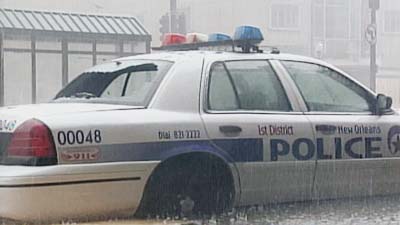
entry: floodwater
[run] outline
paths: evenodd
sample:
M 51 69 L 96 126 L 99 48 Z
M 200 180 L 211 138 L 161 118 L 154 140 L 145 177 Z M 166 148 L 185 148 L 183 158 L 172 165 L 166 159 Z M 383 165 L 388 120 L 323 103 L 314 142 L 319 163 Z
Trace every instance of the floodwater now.
M 301 224 L 308 225 L 318 225 L 322 224 L 327 225 L 356 225 L 360 224 L 371 225 L 387 225 L 400 224 L 400 194 L 393 196 L 335 200 L 284 204 L 244 208 L 237 209 L 227 215 L 217 218 L 180 221 L 171 219 L 163 220 L 146 220 L 142 221 L 134 220 L 116 220 L 100 222 L 84 223 L 79 225 L 93 225 L 97 224 L 102 225 L 108 224 L 117 225 L 126 225 L 131 224 L 136 225 L 141 224 L 152 225 L 150 224 L 189 225 L 195 224 L 198 225 L 255 225 L 297 225 Z
M 112 219 L 104 221 L 82 222 L 77 222 L 69 221 L 56 224 L 57 225 L 321 225 L 356 225 L 360 224 L 365 225 L 400 225 L 400 195 L 364 198 L 335 200 L 280 204 L 236 209 L 224 216 L 201 219 L 202 218 L 181 220 L 171 218 L 163 219 L 139 220 L 133 218 L 129 219 Z M 1 225 L 16 224 L 2 221 Z

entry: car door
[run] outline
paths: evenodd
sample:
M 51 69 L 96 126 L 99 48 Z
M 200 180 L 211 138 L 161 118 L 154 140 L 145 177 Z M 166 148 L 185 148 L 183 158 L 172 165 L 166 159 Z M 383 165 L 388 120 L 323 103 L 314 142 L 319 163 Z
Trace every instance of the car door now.
M 240 179 L 238 182 L 241 188 L 241 195 L 239 204 L 261 204 L 267 202 L 276 202 L 303 200 L 311 198 L 312 180 L 315 164 L 312 127 L 297 105 L 294 95 L 284 87 L 288 86 L 274 70 L 271 62 L 264 60 L 237 60 L 215 62 L 206 70 L 203 93 L 202 116 L 208 134 L 216 146 L 229 154 L 232 168 L 238 170 Z
M 391 113 L 387 115 L 375 115 L 376 96 L 357 83 L 339 72 L 325 66 L 303 62 L 287 61 L 281 61 L 300 92 L 308 111 L 306 114 L 314 129 L 317 154 L 317 167 L 315 181 L 315 198 L 336 198 L 354 196 L 363 196 L 394 193 L 398 192 L 400 176 L 398 172 L 399 166 L 398 153 L 400 145 L 395 145 L 396 142 L 400 144 L 398 122 L 398 116 Z

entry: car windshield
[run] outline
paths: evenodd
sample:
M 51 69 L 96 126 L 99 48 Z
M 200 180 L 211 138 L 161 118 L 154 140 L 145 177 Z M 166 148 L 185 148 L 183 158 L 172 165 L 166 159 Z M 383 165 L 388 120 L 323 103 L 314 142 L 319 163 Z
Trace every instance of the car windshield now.
M 113 104 L 122 104 L 146 107 L 161 81 L 173 63 L 168 61 L 144 60 L 137 60 L 126 62 L 115 62 L 98 66 L 87 72 L 85 72 L 79 76 L 58 93 L 53 101 L 56 102 L 87 102 Z

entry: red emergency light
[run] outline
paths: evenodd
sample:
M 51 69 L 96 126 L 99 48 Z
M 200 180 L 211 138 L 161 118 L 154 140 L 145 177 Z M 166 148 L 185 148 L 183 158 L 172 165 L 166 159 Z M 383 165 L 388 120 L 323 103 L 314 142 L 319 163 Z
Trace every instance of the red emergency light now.
M 166 33 L 168 34 L 164 34 L 162 44 L 162 46 L 166 46 L 173 45 L 182 44 L 186 42 L 186 36 L 181 34 L 173 33 Z

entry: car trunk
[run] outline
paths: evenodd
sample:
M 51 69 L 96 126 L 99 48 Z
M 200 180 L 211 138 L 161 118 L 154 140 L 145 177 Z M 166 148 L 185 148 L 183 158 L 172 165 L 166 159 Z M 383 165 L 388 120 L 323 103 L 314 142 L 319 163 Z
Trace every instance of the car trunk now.
M 77 113 L 83 113 L 101 111 L 118 110 L 135 109 L 141 107 L 132 106 L 114 105 L 108 104 L 62 103 L 52 103 L 48 104 L 26 105 L 4 107 L 0 109 L 0 165 L 13 165 L 40 166 L 53 165 L 57 163 L 57 156 L 55 151 L 54 140 L 52 136 L 50 128 L 46 124 L 46 118 L 62 115 L 69 115 Z

